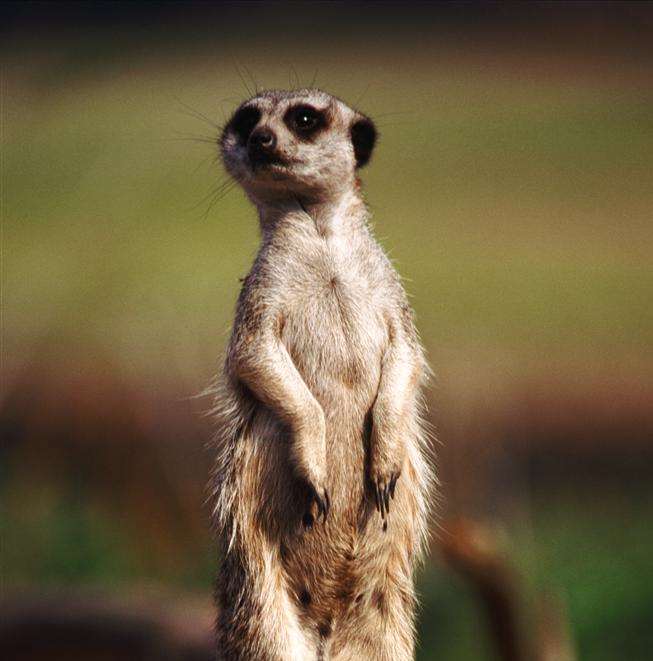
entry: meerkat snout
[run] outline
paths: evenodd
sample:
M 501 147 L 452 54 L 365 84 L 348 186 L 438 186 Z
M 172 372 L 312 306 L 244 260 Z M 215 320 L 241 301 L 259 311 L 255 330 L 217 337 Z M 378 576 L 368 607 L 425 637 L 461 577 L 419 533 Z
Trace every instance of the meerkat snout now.
M 328 198 L 352 186 L 355 180 L 355 171 L 369 161 L 377 139 L 377 132 L 371 120 L 335 97 L 319 90 L 307 89 L 295 91 L 265 91 L 244 102 L 236 111 L 224 128 L 220 143 L 223 161 L 227 170 L 256 202 L 264 202 L 285 197 Z
M 261 127 L 253 130 L 247 141 L 247 155 L 253 171 L 265 167 L 275 164 L 278 165 L 283 165 L 283 161 L 276 152 L 277 140 L 275 133 L 270 129 L 266 127 Z

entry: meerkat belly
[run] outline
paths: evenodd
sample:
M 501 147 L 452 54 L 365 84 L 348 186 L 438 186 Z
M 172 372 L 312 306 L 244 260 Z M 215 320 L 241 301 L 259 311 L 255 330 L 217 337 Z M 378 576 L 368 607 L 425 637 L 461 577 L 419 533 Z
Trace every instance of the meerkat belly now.
M 368 290 L 357 282 L 349 282 L 343 275 L 335 275 L 323 284 L 313 283 L 288 307 L 282 334 L 282 339 L 303 379 L 324 410 L 326 422 L 326 446 L 327 488 L 331 497 L 331 508 L 327 521 L 288 537 L 283 553 L 284 567 L 292 592 L 298 598 L 302 620 L 310 627 L 317 625 L 322 635 L 326 635 L 347 610 L 360 581 L 361 566 L 355 555 L 365 533 L 360 523 L 365 510 L 366 433 L 370 414 L 378 389 L 382 357 L 387 337 L 379 306 Z

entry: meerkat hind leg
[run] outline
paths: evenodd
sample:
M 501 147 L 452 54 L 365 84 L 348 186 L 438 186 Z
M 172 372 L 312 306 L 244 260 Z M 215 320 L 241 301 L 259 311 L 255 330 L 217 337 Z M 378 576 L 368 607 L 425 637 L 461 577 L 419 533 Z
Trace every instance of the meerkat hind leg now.
M 312 635 L 301 626 L 293 600 L 284 581 L 280 565 L 272 559 L 273 554 L 262 552 L 259 557 L 265 561 L 257 567 L 256 576 L 244 571 L 238 558 L 228 556 L 223 566 L 223 573 L 231 577 L 223 580 L 218 596 L 220 609 L 217 628 L 218 660 L 223 661 L 319 661 L 318 653 L 319 643 L 317 635 Z
M 354 618 L 349 626 L 333 642 L 332 654 L 328 657 L 330 661 L 359 661 L 363 659 L 371 661 L 412 661 L 414 657 L 412 600 L 405 597 L 397 590 L 374 590 L 359 617 Z

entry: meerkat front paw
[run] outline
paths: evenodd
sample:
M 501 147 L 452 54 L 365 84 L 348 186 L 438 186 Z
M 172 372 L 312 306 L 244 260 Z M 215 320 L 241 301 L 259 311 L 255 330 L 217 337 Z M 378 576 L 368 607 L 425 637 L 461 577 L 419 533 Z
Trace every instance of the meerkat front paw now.
M 384 522 L 389 512 L 391 499 L 394 499 L 397 482 L 401 474 L 405 456 L 405 447 L 403 442 L 404 434 L 403 428 L 395 424 L 389 425 L 384 410 L 377 405 L 374 412 L 374 420 L 371 432 L 369 451 L 369 478 L 371 497 Z
M 404 454 L 401 444 L 388 443 L 388 435 L 383 437 L 384 441 L 377 435 L 373 434 L 372 441 L 369 474 L 371 493 L 376 509 L 384 520 L 389 513 L 391 500 L 394 499 L 397 482 L 401 474 Z
M 326 520 L 331 504 L 329 495 L 326 488 L 326 430 L 323 411 L 319 408 L 309 423 L 298 429 L 294 439 L 293 448 L 296 469 L 300 478 L 307 485 L 308 497 L 307 510 L 303 517 L 305 527 L 310 528 L 315 520 L 322 517 L 323 522 Z
M 313 484 L 309 484 L 309 498 L 308 509 L 303 518 L 304 525 L 308 528 L 312 527 L 314 521 L 322 517 L 322 521 L 325 522 L 331 506 L 330 498 L 326 488 L 317 487 Z
M 400 476 L 401 472 L 399 468 L 386 472 L 379 472 L 373 471 L 371 478 L 372 495 L 374 499 L 375 506 L 383 520 L 388 515 L 390 507 L 390 500 L 394 499 L 397 481 Z

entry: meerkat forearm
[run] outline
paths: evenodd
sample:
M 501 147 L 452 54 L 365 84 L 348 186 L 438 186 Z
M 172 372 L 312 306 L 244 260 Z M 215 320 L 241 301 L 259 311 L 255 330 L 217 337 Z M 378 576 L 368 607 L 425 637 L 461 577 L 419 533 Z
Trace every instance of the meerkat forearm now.
M 406 449 L 407 418 L 410 414 L 410 405 L 416 395 L 419 385 L 421 364 L 414 349 L 406 339 L 399 324 L 392 324 L 390 330 L 390 343 L 383 357 L 378 393 L 372 412 L 373 423 L 370 447 L 370 476 L 375 492 L 376 504 L 383 518 L 389 512 L 389 498 L 394 496 L 395 485 L 401 473 Z
M 322 496 L 324 492 L 325 466 L 325 423 L 323 410 L 305 383 L 280 339 L 270 329 L 258 335 L 248 339 L 246 348 L 240 348 L 232 360 L 232 372 L 255 396 L 272 410 L 290 429 L 291 454 L 300 477 L 304 479 Z
M 373 422 L 380 430 L 389 431 L 401 427 L 403 419 L 408 413 L 407 409 L 417 390 L 419 382 L 419 363 L 412 348 L 404 340 L 396 340 L 388 348 L 383 359 L 378 392 L 373 411 Z

